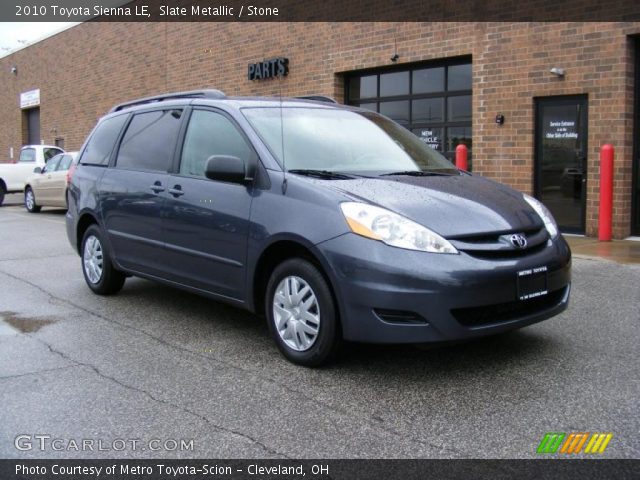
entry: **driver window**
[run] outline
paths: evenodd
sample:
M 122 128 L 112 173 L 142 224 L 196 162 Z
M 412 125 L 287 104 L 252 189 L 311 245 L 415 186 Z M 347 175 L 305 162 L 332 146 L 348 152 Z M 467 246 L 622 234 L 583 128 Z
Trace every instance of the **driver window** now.
M 52 158 L 48 161 L 43 169 L 43 173 L 49 173 L 55 171 L 60 161 L 61 157 L 61 155 L 59 155 Z
M 72 159 L 71 155 L 63 155 L 60 161 L 56 171 L 65 171 L 69 169 L 72 161 Z
M 248 162 L 252 154 L 252 150 L 238 130 L 230 120 L 221 114 L 204 110 L 194 110 L 190 119 L 184 142 L 180 165 L 180 174 L 194 176 L 204 176 L 207 159 L 213 155 L 228 155 L 237 157 Z

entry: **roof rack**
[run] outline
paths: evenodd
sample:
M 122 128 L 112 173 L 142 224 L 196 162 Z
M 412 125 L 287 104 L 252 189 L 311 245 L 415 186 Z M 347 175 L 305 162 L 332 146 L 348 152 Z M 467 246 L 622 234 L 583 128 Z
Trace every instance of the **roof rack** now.
M 297 96 L 294 98 L 309 100 L 317 101 L 321 102 L 337 104 L 338 102 L 333 98 L 328 96 L 320 95 L 305 95 L 303 96 Z
M 170 93 L 154 96 L 142 98 L 118 104 L 111 109 L 110 112 L 116 112 L 128 107 L 167 100 L 185 98 L 193 98 L 216 99 L 226 98 L 226 95 L 222 91 L 214 89 L 206 89 L 204 90 L 196 90 L 180 92 Z

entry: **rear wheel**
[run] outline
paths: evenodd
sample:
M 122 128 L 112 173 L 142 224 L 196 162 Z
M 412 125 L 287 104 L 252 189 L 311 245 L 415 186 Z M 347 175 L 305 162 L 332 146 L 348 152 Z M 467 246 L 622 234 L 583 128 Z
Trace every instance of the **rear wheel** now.
M 0 207 L 3 204 L 5 196 L 6 193 L 5 188 L 2 182 L 0 182 Z
M 336 308 L 328 284 L 316 267 L 307 261 L 299 258 L 293 258 L 285 261 L 274 269 L 267 286 L 265 303 L 269 329 L 278 347 L 285 357 L 294 363 L 310 367 L 322 365 L 334 359 L 339 349 L 342 339 Z
M 24 203 L 26 208 L 28 212 L 33 213 L 37 213 L 42 209 L 36 203 L 35 195 L 31 187 L 27 187 L 25 191 L 25 199 Z
M 126 278 L 123 273 L 115 269 L 112 262 L 108 251 L 106 250 L 101 232 L 97 225 L 91 225 L 86 231 L 83 238 L 81 253 L 82 267 L 85 280 L 90 289 L 96 293 L 102 295 L 108 295 L 117 293 L 123 286 Z

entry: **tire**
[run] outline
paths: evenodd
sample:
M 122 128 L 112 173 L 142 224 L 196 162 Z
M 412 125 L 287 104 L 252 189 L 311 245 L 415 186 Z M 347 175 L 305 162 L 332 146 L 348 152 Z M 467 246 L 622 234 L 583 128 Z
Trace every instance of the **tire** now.
M 3 204 L 5 196 L 6 193 L 5 188 L 2 182 L 0 182 L 0 207 Z
M 24 197 L 25 197 L 24 204 L 28 212 L 33 213 L 37 213 L 41 211 L 41 206 L 38 206 L 36 203 L 35 195 L 31 187 L 26 187 Z
M 100 295 L 111 295 L 120 291 L 124 284 L 126 278 L 123 273 L 115 269 L 111 260 L 109 252 L 105 247 L 102 233 L 98 226 L 94 224 L 87 229 L 82 240 L 81 255 L 81 266 L 86 283 L 93 292 Z
M 293 258 L 283 262 L 274 269 L 267 285 L 265 302 L 267 319 L 270 332 L 279 349 L 284 356 L 293 363 L 309 367 L 315 367 L 328 363 L 336 358 L 342 342 L 342 336 L 334 300 L 326 280 L 314 265 L 300 258 Z

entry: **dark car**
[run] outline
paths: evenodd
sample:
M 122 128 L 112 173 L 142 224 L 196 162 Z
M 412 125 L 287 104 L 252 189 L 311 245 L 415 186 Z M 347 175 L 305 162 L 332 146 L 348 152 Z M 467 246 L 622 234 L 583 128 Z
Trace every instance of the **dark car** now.
M 232 98 L 214 90 L 163 95 L 119 105 L 101 119 L 85 143 L 71 184 L 67 226 L 69 239 L 82 258 L 82 269 L 88 286 L 97 294 L 112 294 L 121 289 L 128 275 L 145 277 L 264 314 L 279 349 L 290 361 L 313 367 L 333 358 L 342 340 L 381 343 L 418 343 L 468 339 L 518 328 L 552 317 L 567 308 L 570 289 L 570 250 L 547 209 L 537 200 L 493 181 L 461 171 L 403 127 L 376 113 L 326 102 L 296 99 Z

